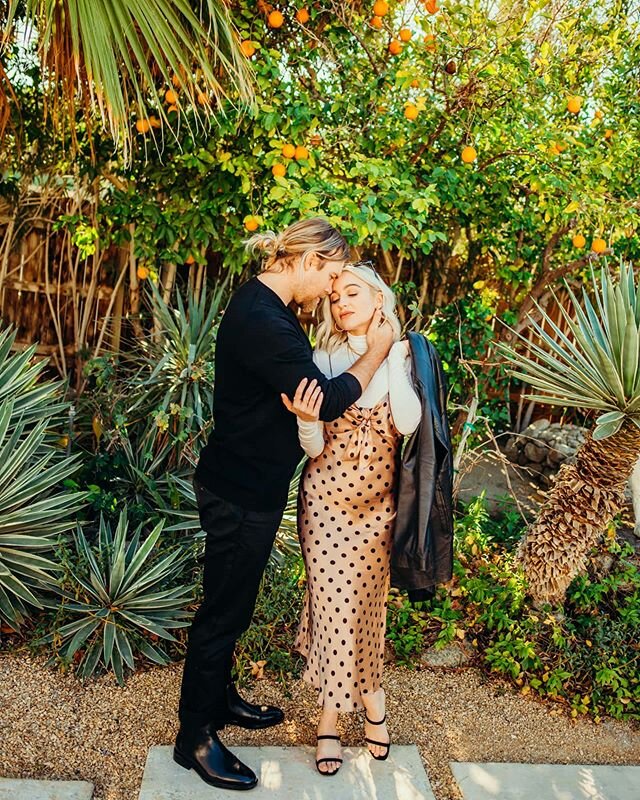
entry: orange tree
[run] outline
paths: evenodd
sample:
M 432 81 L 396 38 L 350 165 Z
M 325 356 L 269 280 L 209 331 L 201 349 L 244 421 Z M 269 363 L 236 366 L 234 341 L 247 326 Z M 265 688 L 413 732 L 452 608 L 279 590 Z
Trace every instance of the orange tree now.
M 638 256 L 637 219 L 640 182 L 635 165 L 640 101 L 632 79 L 640 69 L 639 31 L 618 3 L 608 8 L 582 3 L 565 4 L 561 13 L 546 4 L 517 4 L 497 16 L 488 2 L 450 3 L 433 13 L 415 4 L 389 4 L 389 11 L 372 24 L 373 4 L 352 9 L 327 2 L 308 7 L 278 4 L 279 18 L 270 4 L 236 3 L 233 16 L 255 74 L 257 102 L 237 112 L 228 104 L 219 109 L 217 126 L 205 137 L 188 133 L 189 104 L 172 112 L 177 141 L 167 135 L 161 157 L 149 145 L 149 132 L 139 134 L 140 152 L 145 154 L 112 197 L 116 226 L 134 220 L 138 226 L 140 253 L 151 260 L 205 258 L 207 252 L 224 252 L 226 265 L 237 269 L 243 262 L 242 239 L 247 229 L 281 227 L 301 215 L 320 212 L 335 220 L 357 248 L 379 260 L 393 282 L 414 280 L 427 307 L 478 290 L 489 305 L 519 303 L 529 291 L 581 265 L 588 254 L 615 251 Z
M 481 322 L 494 311 L 525 310 L 550 281 L 581 271 L 589 257 L 612 251 L 633 259 L 640 251 L 637 228 L 640 181 L 635 163 L 640 124 L 640 100 L 635 89 L 640 68 L 638 25 L 620 2 L 605 6 L 571 0 L 560 8 L 548 3 L 519 3 L 498 8 L 484 0 L 445 4 L 316 2 L 311 4 L 234 2 L 230 11 L 245 58 L 253 71 L 256 102 L 246 107 L 231 90 L 226 99 L 181 90 L 191 76 L 168 83 L 160 75 L 143 111 L 129 121 L 138 146 L 133 164 L 126 167 L 113 155 L 111 142 L 81 132 L 81 154 L 74 165 L 77 181 L 86 178 L 101 185 L 100 234 L 106 241 L 126 239 L 133 230 L 141 276 L 170 275 L 177 265 L 217 261 L 236 271 L 246 262 L 242 240 L 251 229 L 280 228 L 300 216 L 322 213 L 334 220 L 360 254 L 374 258 L 414 311 L 428 313 L 457 299 L 470 303 Z M 37 152 L 32 169 L 69 169 L 56 150 L 26 148 L 22 160 Z M 215 114 L 215 126 L 205 132 L 193 122 L 202 108 Z M 93 165 L 88 156 L 91 147 L 99 155 Z

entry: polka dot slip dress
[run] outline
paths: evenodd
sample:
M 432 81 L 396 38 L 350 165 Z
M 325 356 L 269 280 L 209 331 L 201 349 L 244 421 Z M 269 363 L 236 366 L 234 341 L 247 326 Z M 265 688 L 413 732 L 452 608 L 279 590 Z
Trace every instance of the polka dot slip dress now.
M 325 449 L 317 458 L 309 459 L 302 476 L 298 501 L 298 527 L 307 576 L 307 589 L 295 646 L 308 661 L 302 678 L 319 690 L 318 704 L 343 712 L 364 708 L 360 696 L 380 689 L 383 664 L 391 542 L 396 511 L 395 491 L 399 449 L 402 438 L 393 425 L 388 396 L 372 408 L 350 407 L 341 418 L 324 425 Z

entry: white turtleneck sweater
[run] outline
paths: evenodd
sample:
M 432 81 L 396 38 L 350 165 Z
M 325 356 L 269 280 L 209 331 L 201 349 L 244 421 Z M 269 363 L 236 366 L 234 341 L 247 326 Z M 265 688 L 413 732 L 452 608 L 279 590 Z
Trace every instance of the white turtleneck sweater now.
M 395 426 L 400 434 L 409 435 L 418 427 L 421 417 L 421 402 L 413 387 L 411 376 L 411 360 L 405 349 L 406 345 L 396 341 L 387 356 L 356 403 L 360 408 L 372 408 L 384 399 L 388 393 L 391 415 Z M 348 370 L 367 350 L 366 335 L 358 336 L 347 334 L 348 342 L 331 354 L 323 350 L 315 350 L 313 360 L 326 377 L 332 378 Z M 299 440 L 302 448 L 309 457 L 314 458 L 321 454 L 325 445 L 323 421 L 306 422 L 297 417 Z

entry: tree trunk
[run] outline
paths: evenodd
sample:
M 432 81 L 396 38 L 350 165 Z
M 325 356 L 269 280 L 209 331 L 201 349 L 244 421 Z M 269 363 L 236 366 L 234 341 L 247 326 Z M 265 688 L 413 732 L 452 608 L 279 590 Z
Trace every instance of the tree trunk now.
M 634 424 L 625 424 L 617 434 L 601 441 L 594 441 L 590 434 L 577 454 L 575 464 L 561 466 L 549 495 L 536 520 L 527 532 L 520 545 L 518 555 L 528 580 L 529 593 L 537 605 L 562 603 L 568 587 L 575 576 L 584 570 L 589 551 L 597 543 L 605 528 L 622 506 L 625 487 L 640 453 L 640 430 Z

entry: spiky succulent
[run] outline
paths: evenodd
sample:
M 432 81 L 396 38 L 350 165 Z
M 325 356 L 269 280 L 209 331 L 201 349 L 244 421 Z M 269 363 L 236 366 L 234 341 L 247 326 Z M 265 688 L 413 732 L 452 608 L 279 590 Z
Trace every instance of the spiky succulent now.
M 597 418 L 592 438 L 599 440 L 616 434 L 626 421 L 640 427 L 640 288 L 635 282 L 633 268 L 620 261 L 619 280 L 615 285 L 607 268 L 601 268 L 599 284 L 591 267 L 592 300 L 586 288 L 582 287 L 582 301 L 567 284 L 567 288 L 573 313 L 563 307 L 554 293 L 554 298 L 572 336 L 568 336 L 550 317 L 540 305 L 535 303 L 541 318 L 538 322 L 530 314 L 530 323 L 541 343 L 533 343 L 513 330 L 537 358 L 531 358 L 507 344 L 499 344 L 500 351 L 513 366 L 513 374 L 538 390 L 540 394 L 529 395 L 529 399 L 549 404 L 603 411 Z
M 42 608 L 44 597 L 54 589 L 59 568 L 51 557 L 59 537 L 75 526 L 75 517 L 86 501 L 85 493 L 66 491 L 64 481 L 75 473 L 79 466 L 78 457 L 67 457 L 60 447 L 54 444 L 61 432 L 58 426 L 68 405 L 60 400 L 60 383 L 40 380 L 46 362 L 34 362 L 35 345 L 20 353 L 11 353 L 16 333 L 6 329 L 0 332 L 0 620 L 17 629 L 35 608 Z
M 176 547 L 163 553 L 161 536 L 165 521 L 158 523 L 143 541 L 141 524 L 131 535 L 126 513 L 122 511 L 114 533 L 108 522 L 101 518 L 95 544 L 90 544 L 82 529 L 78 527 L 74 537 L 75 551 L 70 559 L 71 565 L 60 590 L 64 603 L 64 613 L 78 617 L 42 638 L 41 642 L 62 641 L 61 656 L 68 661 L 76 659 L 80 677 L 90 677 L 101 665 L 107 670 L 112 669 L 119 683 L 123 684 L 125 668 L 134 669 L 136 656 L 142 656 L 158 664 L 166 664 L 171 659 L 157 641 L 176 641 L 170 630 L 188 626 L 191 614 L 187 607 L 193 602 L 193 585 L 188 582 L 191 553 L 188 547 Z

